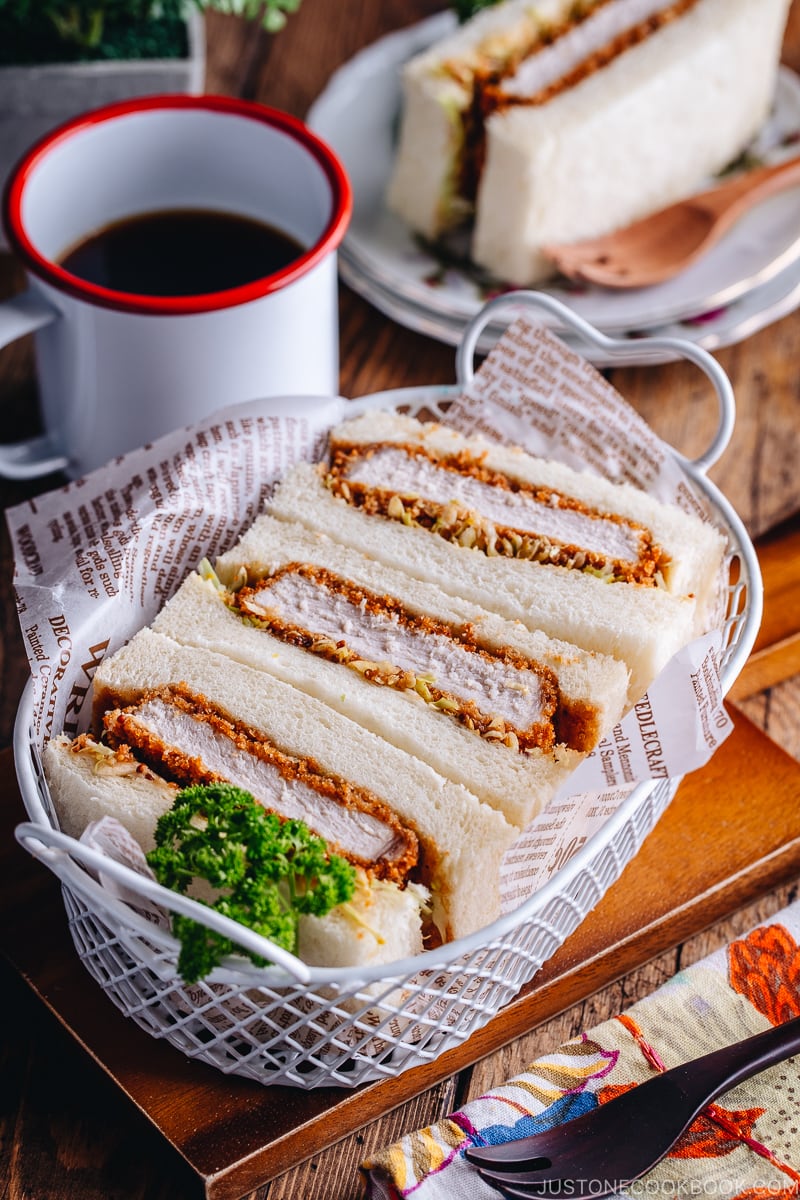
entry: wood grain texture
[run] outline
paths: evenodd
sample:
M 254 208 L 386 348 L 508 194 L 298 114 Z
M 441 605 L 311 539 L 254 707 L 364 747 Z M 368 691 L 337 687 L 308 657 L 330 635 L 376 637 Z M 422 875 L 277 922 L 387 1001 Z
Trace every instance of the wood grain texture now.
M 769 736 L 796 758 L 800 760 L 800 676 L 796 676 L 758 695 L 741 702 L 739 707 L 752 721 L 769 732 Z
M 89 1056 L 71 1041 L 12 971 L 0 965 L 6 1015 L 0 1043 L 0 1197 L 16 1200 L 186 1200 L 199 1195 L 198 1179 Z M 275 1180 L 248 1192 L 249 1200 L 354 1200 L 358 1193 L 357 1164 L 367 1151 L 439 1116 L 517 1070 L 536 1054 L 648 993 L 681 966 L 731 938 L 797 895 L 797 882 L 775 886 L 766 898 L 728 920 L 716 920 L 722 910 L 709 908 L 710 931 L 689 937 L 690 927 L 673 928 L 678 947 L 659 951 L 654 959 L 530 1031 L 508 1029 L 513 1041 L 472 1068 L 464 1069 Z M 303 116 L 332 74 L 352 54 L 386 32 L 410 24 L 443 6 L 442 0 L 354 0 L 335 6 L 328 0 L 305 0 L 280 35 L 270 38 L 240 20 L 215 14 L 208 19 L 208 90 L 256 99 Z M 794 314 L 717 356 L 733 381 L 739 413 L 731 447 L 711 474 L 740 512 L 753 535 L 762 535 L 800 510 L 800 478 L 796 469 L 800 423 L 800 314 Z M 454 379 L 454 351 L 386 320 L 349 289 L 340 288 L 341 391 L 354 397 L 387 387 L 450 382 Z M 690 366 L 673 364 L 653 369 L 624 369 L 608 373 L 613 383 L 668 441 L 690 455 L 698 454 L 712 437 L 717 420 L 708 389 Z M 795 661 L 769 651 L 780 643 L 791 609 L 783 603 L 766 614 L 761 666 L 774 686 L 740 701 L 749 718 L 796 757 L 800 757 L 800 677 L 783 678 Z M 0 351 L 0 398 L 4 406 L 3 442 L 38 431 L 37 396 L 29 339 Z M 27 672 L 9 588 L 0 598 L 0 747 L 9 743 L 15 709 Z M 40 910 L 34 952 L 43 970 L 50 964 L 55 999 L 59 996 L 58 947 L 65 930 L 47 907 Z M 783 59 L 800 72 L 800 0 L 793 0 Z M 28 485 L 0 484 L 0 504 L 14 504 L 59 481 L 55 478 Z M 21 276 L 9 258 L 0 255 L 0 296 L 20 288 Z M 21 906 L 38 907 L 38 887 L 4 878 Z M 5 581 L 10 580 L 11 564 L 6 528 L 0 530 L 0 560 Z M 746 690 L 764 685 L 752 668 Z M 776 566 L 796 562 L 781 549 Z M 619 972 L 641 959 L 619 959 Z M 769 826 L 769 807 L 760 824 Z M 740 764 L 746 782 L 748 763 Z
M 764 612 L 761 626 L 752 652 L 744 669 L 735 683 L 730 694 L 732 699 L 739 700 L 763 691 L 800 673 L 800 512 L 770 531 L 759 541 L 757 548 L 764 584 Z

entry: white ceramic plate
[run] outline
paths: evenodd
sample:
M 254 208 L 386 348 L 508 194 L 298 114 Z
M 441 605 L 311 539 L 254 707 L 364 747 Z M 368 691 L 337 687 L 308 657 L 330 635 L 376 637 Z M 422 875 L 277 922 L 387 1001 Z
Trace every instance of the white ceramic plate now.
M 354 193 L 354 216 L 340 253 L 342 275 L 356 291 L 400 322 L 449 342 L 456 342 L 464 325 L 490 296 L 506 289 L 468 261 L 465 234 L 452 236 L 443 251 L 432 252 L 385 208 L 384 195 L 393 158 L 400 107 L 400 65 L 453 28 L 453 14 L 443 13 L 386 37 L 358 54 L 335 74 L 308 114 L 308 123 L 339 155 L 350 177 Z M 740 221 L 722 242 L 674 280 L 648 289 L 613 292 L 591 287 L 549 286 L 546 290 L 569 304 L 582 317 L 607 333 L 629 333 L 703 318 L 752 293 L 758 303 L 760 289 L 800 260 L 800 189 L 794 188 L 768 199 Z M 755 157 L 769 160 L 783 156 L 800 133 L 800 78 L 781 67 L 773 114 L 751 150 Z
M 741 341 L 796 309 L 800 304 L 800 262 L 795 262 L 773 278 L 721 307 L 639 331 L 647 336 L 681 338 L 712 352 Z M 461 317 L 448 318 L 399 297 L 390 289 L 384 289 L 377 285 L 361 286 L 346 262 L 340 262 L 340 273 L 345 282 L 364 295 L 374 306 L 401 325 L 454 346 L 460 341 L 465 323 Z M 581 355 L 596 365 L 656 364 L 675 360 L 676 355 L 663 352 L 656 354 L 642 352 L 637 332 L 622 334 L 630 339 L 630 356 L 615 354 L 613 361 L 600 349 L 580 344 Z M 505 330 L 505 325 L 490 323 L 480 337 L 478 347 L 481 354 L 487 354 Z M 559 336 L 569 344 L 579 346 L 569 333 L 559 328 Z

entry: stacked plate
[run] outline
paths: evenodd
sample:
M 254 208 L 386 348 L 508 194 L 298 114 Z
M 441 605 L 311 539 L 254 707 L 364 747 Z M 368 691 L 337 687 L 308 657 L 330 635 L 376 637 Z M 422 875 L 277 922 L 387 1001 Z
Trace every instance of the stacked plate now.
M 393 159 L 401 104 L 400 72 L 403 62 L 452 30 L 455 19 L 448 11 L 382 39 L 356 56 L 335 74 L 308 114 L 308 123 L 339 155 L 350 177 L 354 193 L 354 216 L 340 253 L 340 276 L 356 291 L 400 324 L 451 344 L 457 344 L 465 325 L 487 299 L 507 289 L 469 261 L 466 235 L 453 235 L 441 246 L 426 245 L 385 208 L 384 195 Z M 732 231 L 702 259 L 669 282 L 645 289 L 616 292 L 561 282 L 545 288 L 602 331 L 631 338 L 631 361 L 643 361 L 635 340 L 643 334 L 680 337 L 711 350 L 738 342 L 800 305 L 800 188 L 792 188 L 767 200 L 739 221 Z M 745 157 L 747 162 L 777 160 L 796 151 L 800 130 L 800 78 L 781 67 L 772 115 Z M 480 349 L 489 349 L 501 332 L 489 326 Z M 595 351 L 595 362 L 601 362 L 602 351 Z

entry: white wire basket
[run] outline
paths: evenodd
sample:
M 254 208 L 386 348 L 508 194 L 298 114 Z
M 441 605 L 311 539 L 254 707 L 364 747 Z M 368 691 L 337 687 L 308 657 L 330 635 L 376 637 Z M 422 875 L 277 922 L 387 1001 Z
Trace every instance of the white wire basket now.
M 335 1085 L 350 1087 L 392 1076 L 441 1056 L 491 1020 L 581 923 L 639 849 L 678 789 L 679 778 L 640 783 L 601 828 L 543 887 L 516 909 L 475 934 L 410 959 L 369 968 L 313 969 L 251 932 L 187 898 L 160 887 L 60 832 L 31 731 L 33 694 L 30 684 L 21 701 L 15 731 L 15 758 L 21 791 L 30 820 L 17 828 L 17 839 L 60 878 L 71 933 L 82 963 L 119 1009 L 147 1032 L 224 1073 L 247 1077 L 264 1084 L 287 1084 L 305 1088 Z M 750 652 L 761 619 L 762 587 L 755 551 L 740 519 L 705 473 L 727 446 L 734 423 L 733 395 L 725 373 L 704 350 L 676 339 L 649 338 L 638 342 L 643 361 L 665 351 L 694 362 L 710 379 L 720 404 L 719 426 L 710 448 L 692 462 L 674 452 L 728 539 L 731 558 L 721 660 L 722 691 L 728 691 Z M 355 403 L 352 412 L 371 406 L 393 407 L 446 420 L 447 405 L 471 376 L 473 357 L 481 332 L 490 319 L 513 316 L 526 307 L 546 308 L 612 361 L 616 354 L 630 360 L 631 342 L 602 335 L 550 297 L 534 293 L 517 293 L 489 303 L 468 326 L 456 356 L 457 386 L 385 392 Z M 178 941 L 146 918 L 141 907 L 149 898 L 168 910 L 193 916 L 274 964 L 262 969 L 232 955 L 204 981 L 188 987 L 177 976 Z

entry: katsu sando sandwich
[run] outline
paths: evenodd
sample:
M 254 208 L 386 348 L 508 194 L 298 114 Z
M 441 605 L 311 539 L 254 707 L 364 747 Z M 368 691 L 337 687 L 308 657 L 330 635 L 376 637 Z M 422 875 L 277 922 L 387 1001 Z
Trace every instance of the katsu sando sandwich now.
M 472 258 L 509 282 L 527 284 L 553 273 L 540 247 L 606 233 L 701 188 L 709 178 L 735 160 L 764 123 L 773 95 L 788 0 L 509 0 L 485 11 L 406 65 L 403 78 L 404 102 L 400 144 L 388 193 L 389 206 L 415 230 L 433 239 L 474 212 Z
M 615 484 L 589 472 L 580 472 L 555 461 L 534 457 L 518 447 L 464 435 L 445 425 L 421 422 L 391 411 L 373 410 L 332 430 L 329 486 L 365 508 L 392 509 L 398 521 L 437 526 L 438 535 L 450 541 L 460 541 L 459 516 L 467 513 L 479 547 L 487 554 L 528 558 L 532 561 L 575 569 L 610 581 L 658 587 L 675 596 L 693 596 L 701 621 L 713 595 L 724 542 L 718 530 L 676 507 L 662 504 L 632 485 Z M 406 504 L 401 497 L 408 495 L 414 503 Z
M 78 839 L 90 823 L 112 816 L 130 832 L 145 852 L 153 850 L 156 820 L 172 807 L 180 787 L 143 764 L 127 744 L 112 747 L 86 733 L 73 740 L 62 735 L 50 741 L 44 749 L 43 764 L 62 830 Z M 299 915 L 297 955 L 311 966 L 362 966 L 398 960 L 419 953 L 423 948 L 421 915 L 427 904 L 427 891 L 412 882 L 403 887 L 392 881 L 358 870 L 354 894 L 347 903 L 335 906 L 325 916 Z
M 371 877 L 403 888 L 410 881 L 429 888 L 432 921 L 442 939 L 451 940 L 488 924 L 499 914 L 499 860 L 517 832 L 503 818 L 463 788 L 444 779 L 425 764 L 395 748 L 317 700 L 271 676 L 216 653 L 182 645 L 146 628 L 98 668 L 94 682 L 94 733 L 113 748 L 125 747 L 152 771 L 183 786 L 201 782 L 229 782 L 245 789 L 267 808 L 285 818 L 298 816 L 335 851 Z
M 585 755 L 618 720 L 627 696 L 627 671 L 618 660 L 586 652 L 497 617 L 298 525 L 262 516 L 234 548 L 216 562 L 217 573 L 190 576 L 157 617 L 152 628 L 179 642 L 215 651 L 273 675 L 319 699 L 396 746 L 430 764 L 442 776 L 463 785 L 521 829 L 526 826 Z
M 609 484 L 595 477 L 435 425 L 426 425 L 390 413 L 374 412 L 338 427 L 332 433 L 330 461 L 318 470 L 303 463 L 287 475 L 274 494 L 268 510 L 279 519 L 299 521 L 411 575 L 434 583 L 445 591 L 563 641 L 622 660 L 630 670 L 629 700 L 638 698 L 669 658 L 706 625 L 724 549 L 722 535 L 699 519 L 653 500 L 636 488 Z

